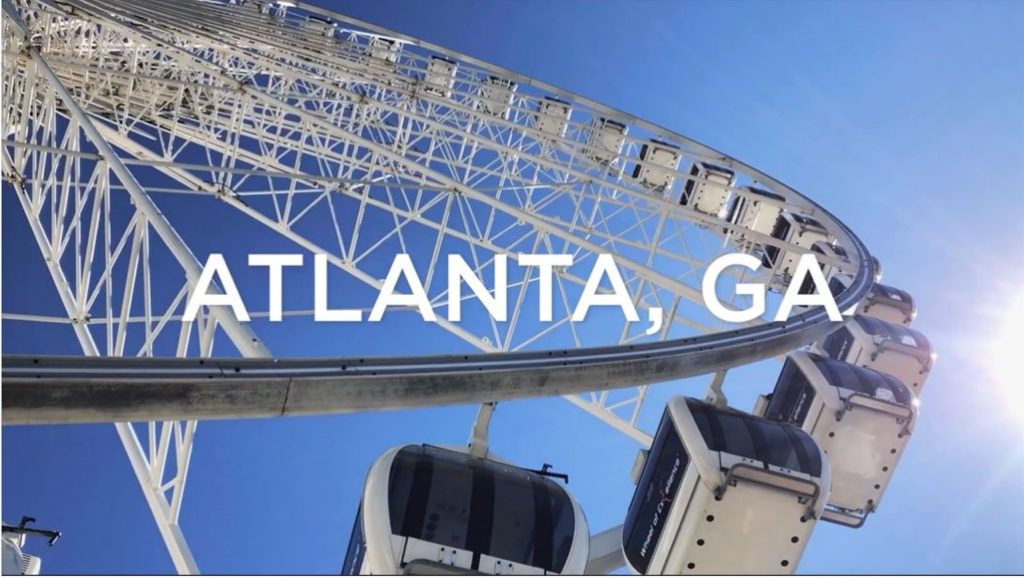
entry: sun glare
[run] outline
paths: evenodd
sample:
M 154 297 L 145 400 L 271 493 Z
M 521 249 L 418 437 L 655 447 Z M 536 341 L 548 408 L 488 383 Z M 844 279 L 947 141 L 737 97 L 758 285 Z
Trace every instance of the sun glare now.
M 997 329 L 989 346 L 990 355 L 988 366 L 1003 403 L 1007 404 L 1012 413 L 1020 418 L 1022 427 L 1024 429 L 1024 358 L 1024 296 L 1019 294 L 1015 299 L 1011 300 L 1006 309 L 1002 311 L 996 324 Z

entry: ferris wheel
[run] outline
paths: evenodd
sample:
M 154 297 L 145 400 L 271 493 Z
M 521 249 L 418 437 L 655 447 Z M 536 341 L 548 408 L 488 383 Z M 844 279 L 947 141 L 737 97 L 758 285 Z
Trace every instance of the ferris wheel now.
M 841 345 L 824 340 L 837 327 L 819 307 L 795 313 L 786 321 L 723 322 L 708 313 L 702 289 L 708 266 L 727 252 L 753 255 L 763 266 L 726 270 L 713 290 L 727 310 L 744 310 L 754 302 L 741 283 L 763 283 L 776 300 L 790 288 L 800 255 L 813 252 L 825 267 L 838 308 L 913 313 L 909 296 L 876 284 L 878 265 L 854 233 L 817 203 L 765 174 L 689 138 L 523 75 L 303 2 L 132 2 L 125 0 L 12 0 L 3 4 L 3 193 L 17 198 L 62 306 L 59 312 L 3 312 L 6 323 L 69 325 L 87 359 L 5 358 L 4 424 L 113 421 L 179 573 L 198 572 L 178 521 L 198 419 L 311 414 L 480 402 L 470 457 L 487 458 L 487 424 L 496 402 L 556 394 L 645 446 L 726 452 L 695 440 L 696 425 L 730 421 L 720 386 L 728 368 L 786 354 L 815 342 L 832 359 L 886 353 L 885 373 L 897 373 L 913 358 L 926 377 L 932 353 L 922 335 L 911 352 L 895 321 L 853 323 Z M 287 326 L 244 322 L 228 307 L 202 307 L 194 321 L 185 321 L 186 304 L 203 277 L 205 256 L 194 244 L 193 217 L 216 209 L 222 230 L 238 229 L 318 257 L 317 268 L 342 273 L 356 308 L 369 311 L 395 254 L 409 255 L 436 319 L 420 328 L 422 349 L 397 357 L 370 357 L 351 339 L 329 360 L 274 360 L 267 334 Z M 674 401 L 656 436 L 638 422 L 652 382 L 711 375 L 706 402 Z M 608 284 L 587 287 L 590 274 L 603 254 L 612 255 L 637 316 L 575 314 L 582 293 L 612 294 Z M 445 278 L 448 255 L 456 254 L 481 280 L 508 275 L 507 318 L 495 320 L 479 294 L 454 295 Z M 588 558 L 575 546 L 527 561 L 495 558 L 495 572 L 539 567 L 548 571 L 584 570 Z M 765 428 L 763 436 L 790 436 L 793 452 L 819 465 L 785 470 L 828 490 L 819 457 L 805 457 L 812 431 L 793 418 L 794 432 Z M 462 463 L 460 456 L 425 446 L 389 453 L 387 463 Z M 840 387 L 817 356 L 797 364 L 817 388 Z M 866 512 L 856 490 L 831 515 L 858 526 Z M 888 380 L 866 375 L 861 382 L 885 384 L 894 402 L 910 405 L 923 376 L 908 394 Z M 825 515 L 825 497 L 799 486 L 813 506 L 798 517 Z M 656 561 L 670 572 L 694 565 L 665 550 Z M 786 417 L 780 394 L 762 404 L 760 415 Z M 523 256 L 555 253 L 568 259 L 545 267 Z M 476 463 L 472 474 L 502 479 L 508 471 Z M 444 564 L 463 568 L 460 548 L 448 548 Z M 358 533 L 388 535 L 379 522 L 366 521 Z M 313 316 L 309 309 L 284 309 L 277 314 L 288 319 Z M 525 473 L 531 483 L 547 489 L 544 473 Z M 367 493 L 362 514 L 382 505 Z M 460 303 L 461 320 L 451 319 L 452 302 Z M 274 311 L 252 312 L 253 320 L 273 317 Z M 366 541 L 371 557 L 386 557 Z

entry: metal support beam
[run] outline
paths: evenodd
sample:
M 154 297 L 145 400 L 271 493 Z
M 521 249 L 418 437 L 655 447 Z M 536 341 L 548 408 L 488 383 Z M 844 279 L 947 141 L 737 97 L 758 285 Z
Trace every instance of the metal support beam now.
M 471 455 L 483 458 L 487 457 L 489 450 L 489 428 L 490 422 L 496 407 L 496 402 L 486 402 L 480 405 L 477 416 L 474 422 L 469 443 L 469 448 Z
M 115 427 L 177 572 L 181 574 L 197 574 L 199 570 L 185 539 L 178 522 L 196 424 L 192 422 L 185 425 L 185 434 L 177 436 L 175 447 L 176 465 L 174 478 L 166 486 L 163 481 L 171 431 L 179 432 L 180 424 L 165 423 L 159 452 L 155 452 L 155 423 L 150 426 L 150 455 L 146 454 L 132 425 L 119 420 Z M 27 49 L 38 74 L 44 79 L 97 149 L 102 162 L 114 173 L 131 196 L 134 204 L 143 221 L 136 230 L 137 241 L 143 238 L 138 236 L 145 226 L 152 227 L 184 269 L 190 283 L 195 283 L 202 271 L 198 261 L 97 129 L 93 122 L 63 85 L 34 46 Z M 251 330 L 222 310 L 212 310 L 209 315 L 217 321 L 243 356 L 269 357 L 269 352 Z M 48 258 L 47 265 L 65 308 L 73 318 L 79 308 L 58 261 Z M 38 220 L 31 218 L 33 210 L 28 204 L 28 195 L 16 185 L 18 199 L 22 204 L 37 242 L 45 251 L 47 240 Z M 74 323 L 74 330 L 86 356 L 98 356 L 99 351 L 85 323 Z M 4 150 L 4 166 L 16 175 L 12 161 Z M 165 492 L 169 489 L 172 493 L 169 504 Z M 126 303 L 130 302 L 130 293 L 126 293 Z M 9 5 L 5 2 L 4 11 L 8 11 Z M 138 245 L 133 245 L 133 256 Z
M 626 563 L 623 555 L 621 538 L 623 526 L 619 525 L 594 535 L 590 537 L 590 544 L 589 557 L 585 573 L 589 575 L 605 575 L 624 567 Z
M 727 371 L 720 371 L 715 373 L 709 385 L 705 394 L 705 401 L 719 407 L 724 407 L 728 405 L 728 400 L 722 388 Z
M 131 196 L 134 203 L 184 269 L 190 283 L 195 284 L 201 275 L 202 268 L 195 256 L 166 219 L 110 145 L 102 136 L 90 117 L 82 109 L 35 47 L 29 47 L 28 51 L 39 71 L 69 111 L 70 115 L 77 120 L 83 130 L 97 149 L 99 154 L 118 178 Z M 224 308 L 211 308 L 210 314 L 225 331 L 242 354 L 248 357 L 270 357 L 270 353 L 254 333 Z

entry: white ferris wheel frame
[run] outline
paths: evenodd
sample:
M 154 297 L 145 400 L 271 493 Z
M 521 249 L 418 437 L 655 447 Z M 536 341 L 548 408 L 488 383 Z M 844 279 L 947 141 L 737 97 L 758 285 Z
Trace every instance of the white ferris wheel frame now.
M 803 248 L 732 224 L 653 194 L 627 177 L 627 163 L 644 165 L 637 152 L 649 138 L 676 143 L 686 158 L 719 163 L 784 196 L 787 207 L 821 220 L 850 253 L 850 260 L 821 259 L 856 280 L 837 300 L 844 309 L 868 292 L 873 269 L 866 248 L 848 228 L 814 202 L 763 173 L 695 141 L 558 88 L 478 60 L 305 3 L 185 4 L 164 0 L 142 3 L 117 0 L 3 0 L 4 86 L 4 182 L 16 195 L 67 315 L 59 316 L 4 312 L 4 321 L 70 324 L 86 356 L 154 356 L 159 335 L 177 325 L 176 357 L 210 357 L 219 332 L 245 357 L 268 359 L 272 355 L 252 329 L 220 308 L 205 309 L 195 323 L 183 323 L 179 312 L 202 270 L 194 253 L 153 199 L 153 194 L 190 194 L 215 198 L 307 251 L 327 254 L 331 265 L 378 290 L 382 281 L 360 268 L 360 262 L 391 239 L 407 246 L 401 231 L 412 224 L 437 232 L 427 279 L 434 277 L 443 238 L 490 253 L 514 256 L 527 249 L 583 255 L 612 252 L 628 275 L 638 308 L 662 305 L 669 318 L 657 343 L 641 343 L 627 322 L 616 346 L 587 350 L 567 318 L 552 325 L 570 329 L 573 347 L 552 363 L 550 351 L 528 352 L 529 338 L 513 347 L 514 328 L 504 337 L 495 326 L 487 339 L 439 317 L 439 326 L 484 353 L 460 368 L 441 368 L 435 358 L 419 358 L 417 368 L 442 380 L 472 364 L 507 369 L 563 386 L 550 390 L 643 444 L 651 437 L 637 426 L 647 389 L 641 384 L 621 396 L 607 390 L 590 393 L 567 383 L 644 384 L 685 375 L 722 372 L 731 364 L 773 356 L 808 343 L 825 329 L 821 311 L 797 316 L 786 326 L 759 322 L 733 331 L 688 319 L 679 307 L 703 302 L 694 284 L 659 270 L 654 261 L 668 259 L 692 274 L 707 263 L 686 248 L 688 227 L 720 230 L 726 238 L 804 252 Z M 177 415 L 154 416 L 145 427 L 146 445 L 126 418 L 115 426 L 178 572 L 199 572 L 178 522 L 197 422 Z M 334 216 L 335 195 L 360 203 L 351 231 L 334 221 L 335 246 L 328 247 L 299 230 L 303 218 L 327 206 Z M 630 127 L 621 152 L 610 165 L 587 157 L 589 131 L 595 118 L 613 119 Z M 505 115 L 485 115 L 476 106 L 490 75 L 519 83 Z M 563 135 L 552 137 L 533 125 L 543 97 L 560 98 L 574 106 Z M 448 94 L 429 91 L 418 77 L 433 54 L 459 64 Z M 388 214 L 396 226 L 389 236 L 360 248 L 361 222 L 371 210 Z M 172 300 L 154 302 L 153 270 L 171 265 L 179 268 L 184 281 Z M 164 366 L 148 366 L 142 382 L 159 374 L 186 384 L 200 376 L 193 366 L 168 360 Z M 453 403 L 538 395 L 538 390 L 499 394 L 501 379 L 494 378 L 491 391 L 465 390 Z M 394 43 L 396 59 L 366 57 L 374 38 Z M 669 338 L 675 324 L 710 338 L 690 344 Z M 135 174 L 141 170 L 158 172 L 169 186 L 143 187 Z M 203 164 L 181 158 L 194 146 L 221 153 Z M 238 363 L 246 378 L 262 377 L 269 368 L 259 361 Z M 129 199 L 133 215 L 125 221 L 112 216 L 111 205 Z M 556 276 L 559 289 L 586 281 L 571 269 Z M 375 377 L 401 381 L 386 368 L 403 360 L 380 360 Z M 131 350 L 127 328 L 142 326 L 144 340 Z M 633 372 L 609 378 L 608 363 L 630 364 Z M 553 206 L 577 206 L 571 219 L 558 218 Z M 273 213 L 254 206 L 261 197 L 273 200 Z M 268 184 L 264 191 L 239 186 L 260 179 Z M 495 156 L 485 164 L 474 161 L 483 149 Z M 491 262 L 480 258 L 472 264 L 478 275 Z M 431 296 L 436 308 L 446 304 L 444 291 Z M 524 304 L 519 300 L 511 314 L 513 328 Z M 5 383 L 11 373 L 22 365 L 5 363 Z M 473 221 L 476 214 L 492 215 L 486 224 Z M 626 219 L 639 226 L 615 229 Z M 643 229 L 656 222 L 654 239 Z M 683 249 L 665 250 L 666 239 Z M 318 163 L 310 172 L 299 160 Z M 575 379 L 563 368 L 574 362 Z M 161 265 L 153 255 L 170 253 Z

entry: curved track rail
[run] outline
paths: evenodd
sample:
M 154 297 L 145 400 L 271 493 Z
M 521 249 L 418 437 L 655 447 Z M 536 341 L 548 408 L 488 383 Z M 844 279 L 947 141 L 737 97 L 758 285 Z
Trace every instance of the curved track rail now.
M 821 309 L 794 317 L 788 323 L 775 323 L 713 335 L 647 344 L 574 350 L 413 358 L 408 357 L 301 359 L 282 360 L 262 359 L 104 358 L 5 356 L 3 360 L 3 419 L 4 425 L 180 419 L 227 419 L 341 413 L 356 411 L 422 407 L 559 395 L 645 384 L 699 375 L 784 354 L 830 332 L 835 326 Z M 873 274 L 869 266 L 837 300 L 843 311 L 856 303 L 870 286 Z

